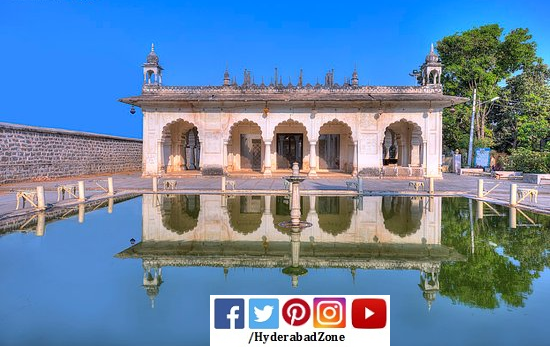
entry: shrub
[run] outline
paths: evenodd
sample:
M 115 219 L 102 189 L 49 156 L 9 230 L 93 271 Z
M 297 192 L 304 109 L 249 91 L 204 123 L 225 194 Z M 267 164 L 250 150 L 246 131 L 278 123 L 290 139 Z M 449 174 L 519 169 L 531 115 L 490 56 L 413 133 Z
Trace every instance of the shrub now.
M 536 152 L 529 149 L 521 148 L 512 151 L 508 161 L 505 166 L 506 170 L 520 171 L 528 173 L 550 173 L 550 152 Z

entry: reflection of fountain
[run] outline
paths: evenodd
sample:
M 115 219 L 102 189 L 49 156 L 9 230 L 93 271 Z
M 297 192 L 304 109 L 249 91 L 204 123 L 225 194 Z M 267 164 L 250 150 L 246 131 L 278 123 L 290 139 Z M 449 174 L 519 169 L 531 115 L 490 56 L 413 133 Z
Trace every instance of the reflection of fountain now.
M 284 178 L 285 180 L 291 184 L 291 211 L 290 209 L 291 220 L 278 224 L 282 227 L 287 228 L 291 228 L 291 238 L 292 262 L 290 266 L 283 268 L 282 273 L 292 276 L 292 287 L 298 287 L 298 277 L 305 274 L 309 271 L 299 264 L 300 242 L 300 238 L 301 230 L 312 225 L 311 223 L 300 220 L 301 213 L 300 208 L 300 191 L 299 186 L 300 182 L 304 181 L 306 177 L 299 176 L 299 166 L 297 162 L 294 162 L 292 168 L 292 175 Z

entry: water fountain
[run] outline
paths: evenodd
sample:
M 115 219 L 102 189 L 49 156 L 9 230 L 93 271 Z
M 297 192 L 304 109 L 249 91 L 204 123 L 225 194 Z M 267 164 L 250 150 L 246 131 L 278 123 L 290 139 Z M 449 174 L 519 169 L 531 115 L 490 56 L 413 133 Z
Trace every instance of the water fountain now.
M 292 168 L 292 175 L 283 178 L 291 185 L 291 207 L 290 211 L 291 219 L 290 221 L 281 222 L 279 225 L 282 227 L 291 229 L 291 239 L 292 261 L 290 266 L 285 267 L 282 272 L 292 277 L 292 287 L 298 287 L 298 277 L 306 274 L 308 270 L 299 264 L 300 240 L 301 231 L 306 228 L 311 226 L 312 224 L 306 221 L 301 221 L 300 218 L 301 214 L 300 205 L 300 191 L 299 184 L 307 178 L 299 175 L 299 166 L 297 162 L 294 162 Z

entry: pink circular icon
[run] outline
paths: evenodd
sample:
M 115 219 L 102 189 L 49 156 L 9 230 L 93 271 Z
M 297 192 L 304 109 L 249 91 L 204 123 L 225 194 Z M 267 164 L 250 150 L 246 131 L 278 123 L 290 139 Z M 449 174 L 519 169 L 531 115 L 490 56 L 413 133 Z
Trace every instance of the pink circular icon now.
M 283 306 L 282 311 L 282 315 L 285 321 L 292 326 L 299 326 L 305 324 L 309 320 L 310 316 L 310 306 L 304 300 L 300 299 L 289 299 Z

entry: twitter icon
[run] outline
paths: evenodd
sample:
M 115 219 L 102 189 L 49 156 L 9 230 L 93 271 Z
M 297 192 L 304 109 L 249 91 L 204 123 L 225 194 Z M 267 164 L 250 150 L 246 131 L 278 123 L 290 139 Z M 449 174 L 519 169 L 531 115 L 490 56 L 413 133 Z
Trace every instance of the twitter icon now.
M 249 329 L 279 329 L 279 299 L 249 299 Z

